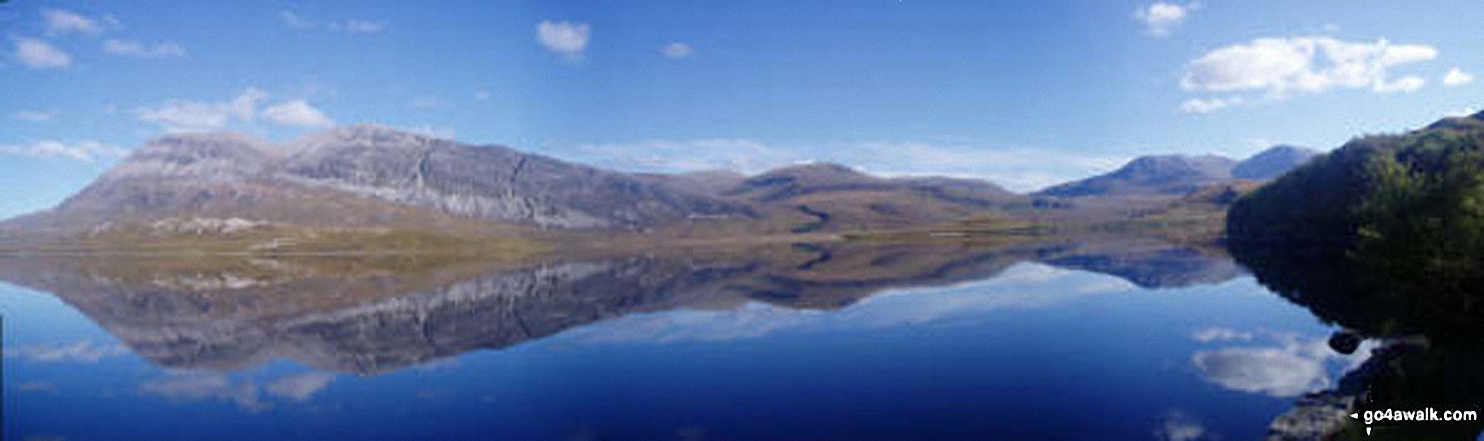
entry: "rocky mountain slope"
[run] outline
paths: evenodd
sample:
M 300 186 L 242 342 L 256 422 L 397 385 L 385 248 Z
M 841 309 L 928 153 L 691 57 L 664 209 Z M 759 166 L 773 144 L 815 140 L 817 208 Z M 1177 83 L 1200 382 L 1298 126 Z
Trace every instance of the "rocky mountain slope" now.
M 404 226 L 433 229 L 469 221 L 524 224 L 547 228 L 642 228 L 700 217 L 753 217 L 751 207 L 620 173 L 565 162 L 500 146 L 473 146 L 366 124 L 307 136 L 279 147 L 251 137 L 233 134 L 194 134 L 170 135 L 156 139 L 54 209 L 7 222 L 11 228 L 81 231 L 128 224 L 147 224 L 170 219 L 236 219 L 322 226 Z
M 167 232 L 201 235 L 269 228 L 343 228 L 455 233 L 513 227 L 541 230 L 597 230 L 648 231 L 664 228 L 725 234 L 744 232 L 801 232 L 903 227 L 989 217 L 1011 217 L 1049 208 L 1071 217 L 1078 206 L 1054 201 L 1128 195 L 1171 202 L 1196 189 L 1229 182 L 1240 176 L 1268 176 L 1306 160 L 1310 151 L 1288 147 L 1275 148 L 1241 163 L 1220 156 L 1152 156 L 1139 158 L 1113 173 L 1056 186 L 1030 195 L 1016 194 L 987 181 L 940 177 L 891 178 L 875 176 L 838 164 L 812 163 L 784 167 L 750 177 L 722 170 L 677 174 L 633 174 L 595 168 L 495 145 L 478 146 L 404 132 L 377 125 L 359 125 L 313 134 L 279 145 L 246 135 L 221 133 L 167 135 L 153 140 L 54 209 L 0 222 L 0 237 L 34 234 L 73 237 L 128 231 L 140 238 Z

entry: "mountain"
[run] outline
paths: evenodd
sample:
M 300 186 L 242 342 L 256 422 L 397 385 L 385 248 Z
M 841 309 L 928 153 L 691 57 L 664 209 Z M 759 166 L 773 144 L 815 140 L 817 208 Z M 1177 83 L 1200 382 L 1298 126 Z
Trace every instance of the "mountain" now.
M 1037 195 L 1064 197 L 1087 197 L 1121 195 L 1154 196 L 1159 195 L 1178 196 L 1189 192 L 1204 185 L 1226 181 L 1233 179 L 1232 170 L 1236 162 L 1229 158 L 1213 155 L 1190 156 L 1184 155 L 1158 155 L 1139 157 L 1113 172 L 1078 181 L 1058 185 L 1039 191 Z
M 723 194 L 775 210 L 786 210 L 805 215 L 807 223 L 795 228 L 795 232 L 848 228 L 895 228 L 981 216 L 989 213 L 1028 206 L 1028 198 L 1011 192 L 987 181 L 941 177 L 888 178 L 873 176 L 843 165 L 828 163 L 811 163 L 776 169 L 747 179 Z
M 986 181 L 940 177 L 889 178 L 873 176 L 842 165 L 821 163 L 785 167 L 750 177 L 726 170 L 674 174 L 635 174 L 599 169 L 495 145 L 477 146 L 365 124 L 307 135 L 279 145 L 247 135 L 226 133 L 171 134 L 153 140 L 54 209 L 0 222 L 0 237 L 34 235 L 69 237 L 126 236 L 135 243 L 151 242 L 162 233 L 252 235 L 251 247 L 274 242 L 287 231 L 306 228 L 408 231 L 439 234 L 486 231 L 495 226 L 548 230 L 588 229 L 648 231 L 660 227 L 715 235 L 719 231 L 806 231 L 899 226 L 980 216 L 989 211 L 1027 205 L 1027 199 Z M 321 237 L 300 230 L 298 239 Z M 719 227 L 717 221 L 729 221 L 736 227 Z
M 154 140 L 54 209 L 7 222 L 5 226 L 71 232 L 128 224 L 148 224 L 173 219 L 233 219 L 334 227 L 385 226 L 437 229 L 461 223 L 493 222 L 530 225 L 545 228 L 643 228 L 701 217 L 753 217 L 750 206 L 682 190 L 630 175 L 593 168 L 498 146 L 474 146 L 366 124 L 310 135 L 279 146 L 244 135 L 223 133 L 168 135 Z
M 1142 156 L 1111 173 L 1049 187 L 1033 195 L 1072 198 L 1111 196 L 1129 197 L 1181 196 L 1214 184 L 1225 184 L 1235 180 L 1264 181 L 1270 180 L 1305 163 L 1319 153 L 1314 150 L 1286 145 L 1277 145 L 1240 161 L 1217 155 L 1164 155 Z
M 1265 150 L 1251 157 L 1237 163 L 1232 170 L 1233 177 L 1240 179 L 1257 180 L 1262 181 L 1272 179 L 1307 162 L 1319 153 L 1315 150 L 1287 145 L 1278 145 Z
M 810 195 L 821 194 L 863 192 L 897 192 L 914 193 L 948 202 L 989 207 L 1018 200 L 1020 196 L 988 181 L 971 179 L 936 177 L 885 178 L 869 175 L 846 166 L 832 163 L 813 163 L 780 168 L 746 179 L 725 194 L 761 201 L 774 201 L 794 199 Z

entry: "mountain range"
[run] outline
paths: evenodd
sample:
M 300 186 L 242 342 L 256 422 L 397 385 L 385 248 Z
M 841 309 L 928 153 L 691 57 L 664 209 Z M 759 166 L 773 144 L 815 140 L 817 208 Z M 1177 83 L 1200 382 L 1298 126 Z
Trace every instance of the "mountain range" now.
M 64 237 L 105 235 L 119 232 L 225 234 L 283 225 L 320 228 L 370 228 L 450 232 L 509 231 L 650 231 L 669 228 L 710 228 L 728 224 L 747 225 L 747 231 L 796 233 L 910 226 L 1041 210 L 1075 210 L 1081 200 L 1128 196 L 1177 198 L 1207 185 L 1243 179 L 1268 179 L 1309 159 L 1314 151 L 1280 145 L 1242 161 L 1216 156 L 1146 155 L 1110 173 L 1021 195 L 987 181 L 944 177 L 878 177 L 838 164 L 814 163 L 785 167 L 750 176 L 725 170 L 674 174 L 627 173 L 590 167 L 496 145 L 472 145 L 364 124 L 309 135 L 278 145 L 246 135 L 227 133 L 173 134 L 154 139 L 56 208 L 0 222 L 0 235 Z

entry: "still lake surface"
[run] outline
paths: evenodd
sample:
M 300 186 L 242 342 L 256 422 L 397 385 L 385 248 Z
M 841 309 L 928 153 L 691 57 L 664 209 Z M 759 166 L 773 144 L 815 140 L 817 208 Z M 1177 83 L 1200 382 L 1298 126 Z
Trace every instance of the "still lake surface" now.
M 576 257 L 529 264 L 428 264 L 249 260 L 221 263 L 102 259 L 0 259 L 0 308 L 4 317 L 4 439 L 277 439 L 766 440 L 837 439 L 1256 439 L 1304 393 L 1331 387 L 1368 354 L 1339 355 L 1324 343 L 1335 329 L 1263 287 L 1220 252 L 1143 240 L 1110 240 L 1008 245 L 795 245 L 786 249 Z

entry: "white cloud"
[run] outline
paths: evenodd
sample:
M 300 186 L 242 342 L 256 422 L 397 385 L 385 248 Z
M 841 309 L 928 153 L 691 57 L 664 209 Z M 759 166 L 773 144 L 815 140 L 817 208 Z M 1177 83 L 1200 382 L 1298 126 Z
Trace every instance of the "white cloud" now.
M 672 59 L 684 58 L 693 54 L 693 48 L 688 44 L 680 42 L 673 42 L 666 45 L 661 48 L 661 53 L 665 56 Z
M 60 35 L 72 33 L 77 33 L 89 35 L 97 35 L 105 31 L 105 26 L 97 20 L 66 10 L 56 9 L 48 9 L 40 11 L 46 26 L 48 35 Z
M 109 54 L 142 58 L 181 58 L 186 56 L 186 52 L 179 44 L 172 42 L 159 42 L 147 45 L 137 41 L 110 39 L 103 43 L 103 50 Z
M 1194 98 L 1181 103 L 1180 110 L 1185 113 L 1204 114 L 1215 112 L 1235 105 L 1241 104 L 1244 100 L 1238 97 L 1232 97 L 1228 98 L 1212 98 L 1208 99 Z
M 250 87 L 231 100 L 217 103 L 182 100 L 171 100 L 155 107 L 141 108 L 135 111 L 136 116 L 142 121 L 159 125 L 167 131 L 174 132 L 221 130 L 234 121 L 251 122 L 256 116 L 258 104 L 268 95 L 260 89 Z
M 549 19 L 540 23 L 537 28 L 537 39 L 540 44 L 549 51 L 559 54 L 570 60 L 579 60 L 588 44 L 591 36 L 591 26 L 585 23 L 561 22 L 554 22 Z
M 264 109 L 263 116 L 268 120 L 280 125 L 308 128 L 328 127 L 334 125 L 333 121 L 321 111 L 303 100 L 294 100 L 275 105 Z
M 50 362 L 95 363 L 105 358 L 127 354 L 127 349 L 118 344 L 104 344 L 96 343 L 90 340 L 80 340 L 75 342 L 52 345 L 37 344 L 8 350 L 6 356 L 34 362 Z
M 1455 67 L 1446 73 L 1443 79 L 1443 84 L 1447 86 L 1458 86 L 1470 84 L 1474 81 L 1475 77 L 1474 75 L 1463 71 L 1459 68 Z
M 172 100 L 155 107 L 137 109 L 135 113 L 139 120 L 159 125 L 167 131 L 174 132 L 207 131 L 220 129 L 226 126 L 231 120 L 232 115 L 222 103 L 207 103 L 183 100 Z
M 408 132 L 433 138 L 444 139 L 454 139 L 456 134 L 453 128 L 444 126 L 422 125 L 423 126 L 404 127 L 400 129 Z
M 72 56 L 42 40 L 22 37 L 15 40 L 15 58 L 27 67 L 34 69 L 64 69 L 70 67 L 72 60 Z
M 335 378 L 332 374 L 313 372 L 286 375 L 271 382 L 265 387 L 267 393 L 301 402 L 307 401 L 311 397 L 331 384 Z
M 206 102 L 182 100 L 171 100 L 157 106 L 136 109 L 135 114 L 142 121 L 155 124 L 170 132 L 184 132 L 220 130 L 236 124 L 253 124 L 260 115 L 271 123 L 284 126 L 304 128 L 326 127 L 334 124 L 333 120 L 303 99 L 282 102 L 259 111 L 259 107 L 267 97 L 267 93 L 259 89 L 249 87 L 232 99 L 224 102 Z
M 176 373 L 142 383 L 139 387 L 139 391 L 144 394 L 158 396 L 174 401 L 209 401 L 218 400 L 232 403 L 249 412 L 255 413 L 269 409 L 271 406 L 261 400 L 257 385 L 251 381 L 235 383 L 224 375 L 201 373 Z
M 1139 9 L 1134 13 L 1134 18 L 1144 24 L 1146 32 L 1150 35 L 1158 37 L 1167 36 L 1184 23 L 1189 17 L 1192 12 L 1199 8 L 1199 4 L 1193 3 L 1183 5 L 1174 3 L 1158 2 Z
M 309 30 L 316 30 L 323 29 L 333 31 L 343 31 L 349 33 L 369 34 L 382 32 L 387 28 L 388 22 L 360 19 L 350 19 L 343 22 L 328 20 L 317 20 L 301 16 L 291 11 L 281 11 L 280 18 L 286 26 L 296 29 Z
M 315 21 L 303 18 L 290 11 L 282 11 L 280 17 L 287 26 L 298 29 L 312 29 L 318 27 L 319 23 Z
M 1477 114 L 1482 110 L 1478 107 L 1471 106 L 1453 110 L 1449 112 L 1445 112 L 1443 116 L 1450 117 L 1465 117 Z M 1431 124 L 1431 121 L 1418 125 L 1419 127 Z
M 1191 337 L 1195 342 L 1205 343 L 1229 341 L 1249 341 L 1256 337 L 1253 333 L 1226 328 L 1215 328 L 1213 327 L 1200 330 L 1192 333 Z
M 12 114 L 12 118 L 16 120 L 28 122 L 47 122 L 54 121 L 57 116 L 55 112 L 49 111 L 43 111 L 21 110 Z
M 1204 424 L 1182 411 L 1172 410 L 1167 415 L 1162 427 L 1155 432 L 1156 440 L 1163 441 L 1193 441 L 1203 439 L 1217 439 L 1209 434 Z
M 476 90 L 473 95 L 474 99 L 480 101 L 484 101 L 489 99 L 491 95 L 488 91 L 484 90 Z
M 1420 89 L 1426 84 L 1426 80 L 1417 76 L 1406 76 L 1393 81 L 1383 81 L 1376 84 L 1373 89 L 1377 92 L 1382 93 L 1395 93 L 1399 92 L 1404 93 L 1412 92 Z
M 357 20 L 348 20 L 344 26 L 345 30 L 352 33 L 378 33 L 386 29 L 387 23 L 383 21 Z
M 425 96 L 420 96 L 414 98 L 409 104 L 409 106 L 415 109 L 430 109 L 446 107 L 448 103 L 433 97 Z
M 267 97 L 267 93 L 254 87 L 249 87 L 239 94 L 225 105 L 224 109 L 228 115 L 244 120 L 250 121 L 254 119 L 257 105 Z
M 1392 81 L 1393 68 L 1434 59 L 1439 55 L 1434 47 L 1426 45 L 1393 44 L 1382 38 L 1372 43 L 1348 42 L 1322 36 L 1318 37 L 1263 38 L 1215 49 L 1188 63 L 1181 81 L 1184 90 L 1210 92 L 1263 91 L 1270 97 L 1282 98 L 1298 93 L 1314 93 L 1336 88 L 1368 88 L 1377 92 L 1412 91 L 1426 83 L 1420 77 L 1408 76 Z
M 1366 342 L 1352 355 L 1339 354 L 1330 349 L 1324 338 L 1304 339 L 1297 335 L 1267 332 L 1269 336 L 1278 342 L 1276 346 L 1238 347 L 1196 352 L 1191 360 L 1206 380 L 1226 389 L 1251 393 L 1259 393 L 1276 397 L 1290 397 L 1329 387 L 1333 382 L 1328 367 L 1332 361 L 1342 369 L 1353 369 L 1366 359 L 1375 342 Z M 1223 329 L 1196 332 L 1191 338 L 1199 342 L 1247 341 L 1255 338 L 1257 334 Z
M 1216 351 L 1198 352 L 1193 358 L 1193 362 L 1207 380 L 1228 389 L 1244 392 L 1265 394 L 1276 397 L 1290 397 L 1327 387 L 1330 383 L 1321 360 L 1301 356 L 1296 353 L 1278 348 L 1231 348 Z
M 49 392 L 54 393 L 59 390 L 58 384 L 48 381 L 27 381 L 16 384 L 16 390 L 22 392 Z
M 336 377 L 332 374 L 313 372 L 287 374 L 276 378 L 253 379 L 247 378 L 234 379 L 224 374 L 197 372 L 170 372 L 166 375 L 148 380 L 140 384 L 138 389 L 141 394 L 161 397 L 173 401 L 220 401 L 234 404 L 252 414 L 273 408 L 275 404 L 305 403 L 331 384 Z M 275 397 L 283 399 L 272 403 L 268 400 Z M 267 382 L 261 387 L 260 382 Z
M 121 158 L 128 155 L 129 151 L 120 147 L 99 142 L 95 140 L 89 140 L 69 144 L 61 141 L 51 140 L 43 140 L 24 144 L 0 144 L 0 154 L 7 155 L 14 155 L 38 158 L 63 158 L 89 162 L 100 159 L 109 158 Z

